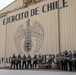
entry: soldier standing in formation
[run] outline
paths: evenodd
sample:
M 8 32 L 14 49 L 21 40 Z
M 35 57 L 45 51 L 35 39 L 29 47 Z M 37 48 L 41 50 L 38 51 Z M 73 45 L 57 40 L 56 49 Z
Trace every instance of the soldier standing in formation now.
M 38 61 L 38 65 L 39 69 L 42 61 L 42 57 L 41 54 L 39 54 Z
M 21 69 L 21 55 L 19 54 L 17 58 L 16 68 L 19 69 Z
M 41 64 L 42 60 L 42 57 L 40 53 L 38 59 L 38 64 Z
M 51 69 L 52 63 L 52 57 L 49 53 L 48 62 L 48 69 Z
M 34 55 L 33 60 L 33 68 L 36 68 L 37 66 L 37 57 L 38 56 Z
M 22 69 L 25 67 L 26 70 L 26 63 L 27 59 L 25 54 L 24 53 L 22 60 Z
M 32 59 L 30 55 L 31 54 L 28 54 L 27 61 L 27 67 L 28 69 L 30 65 L 30 68 L 32 68 L 31 59 Z
M 70 50 L 68 55 L 69 59 L 68 62 L 69 66 L 69 70 L 72 71 L 73 64 L 72 57 L 72 52 Z
M 59 67 L 59 69 L 63 69 L 63 62 L 62 57 L 62 53 L 60 52 L 61 53 L 56 55 L 56 60 Z
M 15 69 L 15 65 L 16 57 L 14 53 L 11 60 L 11 70 L 13 65 L 13 69 Z
M 65 50 L 63 56 L 63 61 L 64 65 L 63 63 L 64 69 L 65 70 L 67 71 L 68 69 L 68 64 L 67 57 L 68 59 L 68 54 L 67 50 Z
M 76 51 L 74 49 L 73 54 L 73 59 L 74 57 L 73 64 L 73 70 L 75 70 L 76 72 Z

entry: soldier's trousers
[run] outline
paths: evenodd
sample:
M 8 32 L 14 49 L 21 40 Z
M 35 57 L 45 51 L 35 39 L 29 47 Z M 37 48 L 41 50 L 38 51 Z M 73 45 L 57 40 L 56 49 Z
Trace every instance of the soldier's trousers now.
M 17 69 L 21 69 L 21 60 L 18 60 L 16 66 Z
M 32 68 L 32 66 L 31 61 L 28 61 L 27 66 L 28 69 L 29 67 Z
M 22 69 L 25 68 L 26 70 L 26 61 L 23 61 L 22 64 Z
M 73 69 L 72 70 L 73 66 L 73 62 L 72 61 L 68 61 L 69 65 L 69 70 L 72 71 Z
M 64 63 L 62 59 L 61 62 L 61 69 L 64 70 Z
M 67 72 L 68 68 L 67 61 L 66 59 L 64 62 L 64 70 L 66 70 Z
M 75 71 L 76 69 L 76 60 L 75 62 Z
M 76 61 L 74 61 L 73 64 L 73 70 L 76 70 Z
M 33 68 L 36 68 L 37 66 L 37 61 L 34 61 L 33 64 Z
M 12 68 L 15 69 L 15 61 L 11 61 L 11 70 Z

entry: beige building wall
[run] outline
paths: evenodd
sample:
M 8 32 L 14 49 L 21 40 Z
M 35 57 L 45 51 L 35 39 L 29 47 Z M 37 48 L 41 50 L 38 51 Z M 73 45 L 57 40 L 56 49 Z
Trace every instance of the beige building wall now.
M 6 54 L 5 49 L 6 51 L 6 45 L 5 47 L 6 41 L 5 43 L 6 39 L 6 24 L 4 27 L 2 23 L 3 18 L 0 18 L 0 61 L 1 65 L 0 63 L 0 68 L 1 67 L 5 66 L 4 65 L 4 61 L 3 64 L 2 61 L 2 57 L 4 59 L 3 57 L 5 57 L 5 52 Z M 4 16 L 4 18 L 5 18 L 5 17 Z
M 76 5 L 76 0 L 67 0 L 68 2 L 68 7 L 66 8 L 60 9 L 60 36 L 61 46 L 60 44 L 61 48 L 61 51 L 68 50 L 68 51 L 72 50 L 70 51 L 76 50 L 76 7 L 75 9 Z
M 44 35 L 43 40 L 44 40 L 42 44 L 43 44 L 41 48 L 40 48 L 36 54 L 44 54 L 42 55 L 48 54 L 52 54 L 50 53 L 54 54 L 58 53 L 58 27 L 57 23 L 58 25 L 57 16 L 57 10 L 51 12 L 43 13 L 42 12 L 42 7 L 41 9 L 42 4 L 45 4 L 50 2 L 48 1 L 44 1 L 46 2 L 35 4 L 37 5 L 29 6 L 29 8 L 19 10 L 15 12 L 8 14 L 7 17 L 12 16 L 10 15 L 14 15 L 21 12 L 28 11 L 29 9 L 29 14 L 30 14 L 30 11 L 33 7 L 33 9 L 37 7 L 39 7 L 39 15 L 32 16 L 32 17 L 29 15 L 29 18 L 28 18 L 25 19 L 25 18 L 22 20 L 11 23 L 8 23 L 7 26 L 7 45 L 6 54 L 8 57 L 14 53 L 17 53 L 18 55 L 18 52 L 23 54 L 26 53 L 24 50 L 23 46 L 24 42 L 23 40 L 25 40 L 25 38 L 21 40 L 21 47 L 19 46 L 20 49 L 17 51 L 15 45 L 14 39 L 17 28 L 21 25 L 24 25 L 23 29 L 24 28 L 26 28 L 26 24 L 27 26 L 26 21 L 29 19 L 30 19 L 30 24 L 33 28 L 33 24 L 31 24 L 35 21 L 38 21 L 42 26 L 44 30 Z M 33 57 L 34 53 L 35 49 L 36 51 L 36 41 L 37 37 L 30 36 L 32 37 L 32 41 L 33 45 L 32 50 L 29 52 Z
M 3 20 L 5 17 L 0 18 L 0 45 L 1 45 L 0 52 L 0 56 L 5 57 L 5 56 L 8 57 L 13 55 L 13 53 L 16 53 L 17 56 L 19 53 L 22 55 L 25 53 L 26 55 L 29 54 L 25 52 L 23 46 L 24 46 L 24 42 L 26 38 L 26 35 L 24 35 L 24 37 L 23 34 L 21 35 L 22 31 L 20 31 L 20 28 L 17 34 L 17 36 L 15 35 L 17 31 L 17 29 L 20 27 L 23 31 L 27 31 L 26 30 L 27 23 L 26 23 L 29 18 L 30 20 L 30 24 L 32 28 L 32 30 L 37 34 L 31 35 L 32 43 L 32 50 L 28 53 L 32 55 L 30 56 L 33 56 L 36 49 L 37 48 L 36 45 L 38 45 L 42 44 L 41 46 L 36 53 L 36 54 L 40 54 L 44 55 L 49 54 L 55 54 L 59 53 L 59 31 L 60 33 L 60 50 L 61 52 L 65 50 L 72 50 L 70 51 L 76 50 L 76 23 L 75 19 L 76 21 L 76 0 L 64 0 L 68 2 L 66 4 L 69 6 L 59 9 L 59 15 L 58 14 L 58 9 L 56 9 L 51 11 L 45 12 L 47 13 L 42 13 L 42 7 L 43 5 L 51 3 L 56 1 L 58 0 L 47 0 L 42 2 L 41 2 L 37 4 L 32 5 L 26 8 L 21 9 L 10 13 L 6 15 L 8 16 L 6 17 L 8 17 L 18 14 L 22 12 L 29 11 L 29 17 L 27 18 L 21 19 L 21 20 L 10 23 L 6 24 L 8 25 L 3 25 Z M 30 13 L 31 9 L 35 9 L 36 7 L 40 7 L 38 8 L 39 12 L 39 15 L 30 16 Z M 42 29 L 43 30 L 36 29 L 38 28 L 34 29 L 34 27 L 33 23 L 38 21 L 40 27 L 41 25 Z M 59 0 L 59 7 L 63 6 L 62 5 L 62 0 Z M 17 43 L 19 44 L 15 45 L 15 37 L 17 37 L 16 43 Z M 38 44 L 36 41 L 40 42 L 40 41 L 42 38 L 42 42 Z M 59 29 L 58 24 L 60 24 L 60 32 Z M 42 32 L 43 36 L 40 36 L 39 36 L 39 32 L 40 34 L 41 35 Z M 18 36 L 22 36 L 23 36 L 23 37 L 19 38 Z M 12 5 L 8 8 L 11 9 Z M 58 17 L 59 17 L 59 21 L 58 22 Z M 38 37 L 41 38 L 41 39 L 38 39 Z M 4 11 L 3 9 L 2 13 Z M 23 26 L 23 27 L 21 26 L 22 24 Z M 47 9 L 46 7 L 45 10 Z M 9 9 L 4 9 L 7 10 Z M 7 63 L 6 65 L 8 65 Z

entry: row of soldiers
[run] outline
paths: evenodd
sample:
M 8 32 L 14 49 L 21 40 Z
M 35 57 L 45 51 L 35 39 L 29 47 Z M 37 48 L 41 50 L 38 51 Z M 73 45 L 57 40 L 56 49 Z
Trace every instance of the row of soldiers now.
M 31 54 L 28 54 L 27 58 L 25 54 L 24 54 L 22 58 L 20 54 L 17 56 L 15 56 L 15 53 L 12 57 L 11 62 L 11 69 L 24 69 L 35 68 L 39 67 L 39 66 L 42 62 L 43 59 L 41 54 L 37 55 L 35 54 L 33 58 L 29 55 Z M 49 54 L 48 57 L 48 63 L 49 67 L 47 68 L 51 68 L 52 62 L 54 62 L 55 55 L 53 55 Z
M 69 53 L 66 49 L 65 51 L 61 53 L 60 51 L 60 54 L 56 55 L 56 60 L 59 65 L 60 69 L 64 70 L 68 71 L 66 70 L 72 71 L 76 71 L 76 51 L 74 49 L 73 54 L 70 50 Z
M 61 53 L 60 51 L 60 53 L 56 55 L 56 58 L 55 55 L 54 55 L 49 54 L 48 56 L 48 60 L 47 58 L 49 66 L 52 65 L 52 62 L 56 64 L 58 64 L 59 68 L 63 70 L 67 70 L 65 71 L 70 70 L 70 71 L 75 70 L 76 72 L 76 51 L 73 51 L 73 54 L 70 50 L 69 53 L 66 49 L 65 51 Z M 40 54 L 38 55 L 34 55 L 33 59 L 30 55 L 29 53 L 27 57 L 26 57 L 25 53 L 22 58 L 20 54 L 17 56 L 15 56 L 15 53 L 12 57 L 11 64 L 11 69 L 24 69 L 33 68 L 37 68 L 38 65 L 41 64 L 42 60 L 42 56 Z M 55 60 L 56 60 L 56 61 L 55 62 Z
M 17 56 L 16 57 L 14 53 L 11 60 L 11 69 L 22 69 L 35 68 L 37 67 L 37 64 L 40 64 L 42 60 L 42 58 L 40 54 L 39 54 L 38 58 L 37 55 L 34 55 L 34 57 L 32 59 L 29 53 L 27 57 L 26 57 L 25 53 L 22 58 L 20 54 Z M 32 65 L 32 61 L 33 59 L 33 63 Z

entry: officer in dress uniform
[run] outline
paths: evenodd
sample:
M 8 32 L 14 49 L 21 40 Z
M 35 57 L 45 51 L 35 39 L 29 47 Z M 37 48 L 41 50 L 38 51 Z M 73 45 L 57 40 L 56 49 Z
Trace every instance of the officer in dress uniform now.
M 25 54 L 24 53 L 22 60 L 22 69 L 25 67 L 26 70 L 26 63 L 27 59 Z
M 68 55 L 69 59 L 68 62 L 69 66 L 69 70 L 72 71 L 73 65 L 72 56 L 72 52 L 70 50 Z
M 13 69 L 15 69 L 15 65 L 16 57 L 14 53 L 11 60 L 11 70 L 13 65 Z
M 33 60 L 33 68 L 36 68 L 37 64 L 37 55 L 34 55 Z
M 17 69 L 21 69 L 21 55 L 19 54 L 17 58 L 17 62 L 16 65 Z
M 76 51 L 74 49 L 73 54 L 73 70 L 75 70 L 76 72 Z
M 27 61 L 27 67 L 28 69 L 30 65 L 30 68 L 32 68 L 31 59 L 32 59 L 30 55 L 31 54 L 28 54 Z

